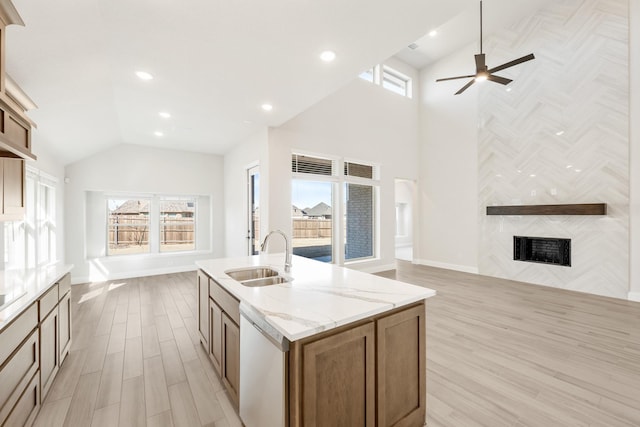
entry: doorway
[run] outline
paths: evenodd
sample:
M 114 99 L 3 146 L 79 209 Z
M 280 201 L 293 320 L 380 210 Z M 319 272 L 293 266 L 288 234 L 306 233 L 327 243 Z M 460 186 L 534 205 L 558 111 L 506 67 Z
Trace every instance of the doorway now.
M 247 169 L 248 208 L 247 217 L 247 227 L 248 255 L 257 255 L 260 250 L 260 212 L 259 208 L 260 196 L 260 179 L 259 166 L 255 166 Z
M 395 178 L 395 216 L 396 220 L 395 235 L 395 257 L 402 260 L 413 261 L 413 220 L 414 202 L 416 187 L 415 181 Z

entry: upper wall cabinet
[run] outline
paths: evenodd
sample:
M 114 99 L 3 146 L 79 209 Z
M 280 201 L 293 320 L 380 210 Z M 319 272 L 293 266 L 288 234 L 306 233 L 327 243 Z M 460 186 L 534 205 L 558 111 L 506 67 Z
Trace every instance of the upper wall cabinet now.
M 36 125 L 26 116 L 25 112 L 36 107 L 33 102 L 6 73 L 5 64 L 5 51 L 6 27 L 11 24 L 24 25 L 24 23 L 10 0 L 0 0 L 0 157 L 11 157 L 36 160 L 31 151 L 31 131 Z

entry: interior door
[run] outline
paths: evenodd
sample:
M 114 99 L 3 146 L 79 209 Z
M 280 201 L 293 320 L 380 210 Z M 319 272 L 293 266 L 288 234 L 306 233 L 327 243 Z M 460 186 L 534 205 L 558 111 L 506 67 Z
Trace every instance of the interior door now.
M 255 166 L 247 170 L 248 205 L 247 224 L 248 255 L 256 255 L 259 253 L 260 245 L 260 227 L 259 194 L 260 181 L 259 166 Z

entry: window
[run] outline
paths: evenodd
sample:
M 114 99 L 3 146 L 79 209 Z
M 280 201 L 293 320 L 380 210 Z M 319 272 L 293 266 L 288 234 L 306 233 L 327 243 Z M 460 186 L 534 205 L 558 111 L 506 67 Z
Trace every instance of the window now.
M 4 223 L 2 229 L 4 236 L 3 256 L 0 261 L 3 265 L 5 270 L 13 269 L 34 268 L 57 262 L 56 190 L 57 184 L 56 178 L 28 165 L 26 169 L 25 208 L 25 215 L 23 221 L 9 221 Z
M 404 74 L 386 65 L 377 65 L 359 74 L 359 78 L 383 87 L 383 88 L 408 98 L 412 98 L 412 79 Z
M 386 89 L 401 95 L 407 97 L 411 98 L 411 79 L 403 74 L 385 65 L 383 68 L 382 77 L 382 86 Z
M 108 207 L 108 240 L 107 255 L 113 255 L 150 253 L 149 236 L 150 214 L 150 199 L 108 199 L 107 203 Z
M 122 255 L 189 251 L 196 250 L 196 213 L 197 199 L 193 197 L 181 197 L 157 196 L 145 197 L 107 197 L 107 256 Z
M 357 162 L 293 154 L 292 159 L 292 242 L 294 254 L 326 262 L 340 262 L 375 257 L 376 205 L 377 178 L 375 166 Z
M 160 202 L 160 252 L 186 251 L 195 250 L 195 199 L 162 199 Z

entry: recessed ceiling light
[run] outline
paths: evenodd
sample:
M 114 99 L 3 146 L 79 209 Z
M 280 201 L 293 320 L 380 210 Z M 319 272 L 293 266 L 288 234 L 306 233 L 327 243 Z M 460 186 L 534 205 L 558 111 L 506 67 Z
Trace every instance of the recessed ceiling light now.
M 583 171 L 580 169 L 575 169 L 576 174 L 577 173 L 581 173 Z
M 148 81 L 153 79 L 153 75 L 150 74 L 150 73 L 143 71 L 136 71 L 136 76 L 142 80 Z
M 320 56 L 321 60 L 325 62 L 332 62 L 336 57 L 336 56 L 335 52 L 328 50 L 323 52 L 322 52 Z
M 262 104 L 261 108 L 265 111 L 270 111 L 274 108 L 273 107 L 271 104 L 265 103 L 266 104 Z
M 438 35 L 438 34 L 437 30 L 433 30 L 428 33 L 428 34 L 430 37 L 434 37 Z
M 511 92 L 512 90 L 512 88 L 506 88 L 506 92 Z
M 163 137 L 164 135 L 165 134 L 161 131 L 156 131 L 155 130 L 154 135 L 158 137 Z
M 536 176 L 536 174 L 530 174 L 531 179 L 532 178 L 535 178 Z
M 561 136 L 566 132 L 562 130 L 557 132 L 556 131 L 556 136 Z
M 171 118 L 171 114 L 165 111 L 163 111 L 158 113 L 161 118 L 167 119 Z

